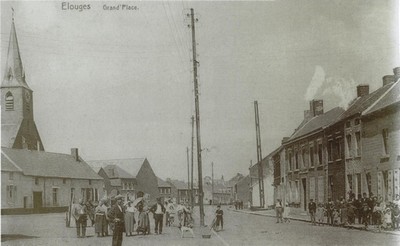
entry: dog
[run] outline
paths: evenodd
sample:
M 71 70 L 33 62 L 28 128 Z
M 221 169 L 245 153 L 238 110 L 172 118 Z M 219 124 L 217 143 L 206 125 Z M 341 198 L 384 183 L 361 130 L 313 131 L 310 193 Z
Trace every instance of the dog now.
M 181 238 L 185 237 L 184 236 L 185 231 L 186 232 L 190 232 L 191 233 L 193 238 L 194 238 L 194 233 L 192 228 L 191 227 L 183 226 L 180 228 L 181 232 Z

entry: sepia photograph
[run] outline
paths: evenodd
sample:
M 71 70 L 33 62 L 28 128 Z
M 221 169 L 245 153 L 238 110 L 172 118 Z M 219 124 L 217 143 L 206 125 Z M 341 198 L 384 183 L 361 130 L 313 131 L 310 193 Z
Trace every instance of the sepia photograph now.
M 201 1 L 183 0 L 147 1 L 65 1 L 59 0 L 37 1 L 0 1 L 1 49 L 1 245 L 19 246 L 184 245 L 308 245 L 400 245 L 400 2 L 396 0 L 242 0 Z

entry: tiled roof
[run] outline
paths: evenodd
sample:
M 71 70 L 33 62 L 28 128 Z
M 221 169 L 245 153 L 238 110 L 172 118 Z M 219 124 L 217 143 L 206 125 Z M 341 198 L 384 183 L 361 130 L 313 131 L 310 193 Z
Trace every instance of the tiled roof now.
M 316 116 L 311 119 L 300 128 L 291 136 L 287 142 L 291 141 L 306 135 L 315 131 L 322 128 L 327 127 L 327 126 L 336 122 L 340 116 L 344 111 L 345 110 L 339 107 L 336 107 L 321 115 Z
M 158 177 L 157 176 L 158 182 L 158 187 L 172 187 L 170 186 L 172 185 L 167 182 Z
M 75 161 L 74 157 L 68 154 L 54 153 L 39 151 L 34 151 L 22 149 L 14 149 L 2 147 L 1 166 L 3 171 L 3 161 L 6 165 L 4 167 L 10 168 L 8 161 L 10 160 L 26 175 L 30 176 L 53 177 L 81 179 L 103 179 L 97 174 L 96 174 L 84 160 L 80 159 L 80 161 Z
M 386 94 L 382 95 L 382 97 L 377 101 L 375 105 L 371 105 L 372 107 L 363 112 L 364 115 L 376 112 L 389 106 L 396 103 L 400 102 L 400 81 L 395 82 L 397 83 L 391 84 L 392 85 L 389 90 L 386 90 Z
M 186 182 L 178 180 L 170 180 L 169 182 L 179 190 L 187 190 L 188 188 L 188 184 Z
M 88 164 L 94 168 L 104 167 L 113 165 L 117 166 L 122 169 L 135 178 L 146 159 L 147 158 L 131 158 L 127 159 L 122 159 L 102 160 L 97 160 L 87 161 Z
M 130 174 L 126 171 L 117 165 L 108 165 L 105 167 L 102 168 L 110 179 L 116 178 L 125 179 L 134 179 L 135 177 Z
M 356 114 L 360 114 L 369 107 L 375 102 L 389 89 L 390 89 L 393 84 L 394 83 L 390 83 L 372 92 L 367 95 L 357 98 L 354 102 L 349 105 L 348 109 L 341 115 L 339 120 L 342 120 L 347 118 Z

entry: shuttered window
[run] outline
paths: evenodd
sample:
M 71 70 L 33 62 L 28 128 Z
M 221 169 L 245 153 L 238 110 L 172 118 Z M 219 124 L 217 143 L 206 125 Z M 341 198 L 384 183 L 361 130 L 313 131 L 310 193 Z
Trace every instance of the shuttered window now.
M 8 92 L 6 95 L 5 101 L 5 105 L 6 111 L 10 111 L 14 110 L 14 98 L 11 92 Z

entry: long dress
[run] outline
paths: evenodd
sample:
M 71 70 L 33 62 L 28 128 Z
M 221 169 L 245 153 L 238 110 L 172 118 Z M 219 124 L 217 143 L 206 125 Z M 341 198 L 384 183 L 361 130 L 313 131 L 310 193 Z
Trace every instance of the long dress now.
M 96 207 L 95 212 L 95 233 L 98 233 L 102 235 L 108 235 L 108 223 L 106 217 L 107 210 L 107 206 L 103 205 L 101 206 Z
M 148 234 L 150 231 L 150 223 L 148 213 L 144 211 L 140 211 L 138 216 L 138 220 L 137 231 L 138 233 L 142 232 L 144 234 Z
M 131 206 L 130 207 L 128 206 L 125 212 L 125 230 L 126 234 L 132 234 L 134 231 L 134 225 L 136 222 L 134 216 L 135 208 Z

